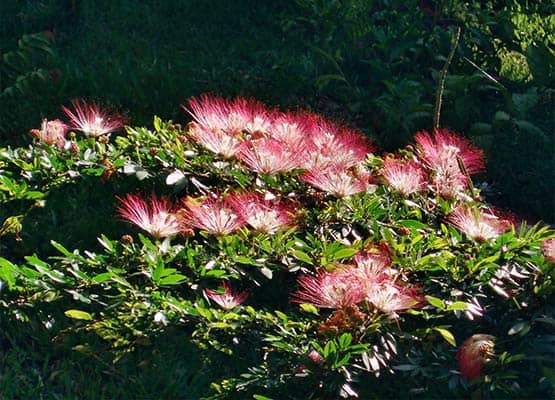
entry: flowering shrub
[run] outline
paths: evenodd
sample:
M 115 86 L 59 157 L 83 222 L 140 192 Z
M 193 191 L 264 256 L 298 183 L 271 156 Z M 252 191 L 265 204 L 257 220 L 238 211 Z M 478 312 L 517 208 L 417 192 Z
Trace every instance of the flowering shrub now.
M 380 154 L 362 134 L 308 112 L 282 113 L 246 99 L 227 100 L 204 94 L 183 107 L 194 119 L 185 127 L 155 118 L 154 129 L 126 127 L 124 133 L 116 134 L 124 121 L 89 103 L 74 101 L 75 113 L 64 108 L 72 122 L 45 121 L 28 148 L 4 148 L 0 153 L 0 199 L 3 203 L 45 199 L 52 188 L 77 182 L 86 175 L 107 181 L 118 178 L 134 184 L 135 192 L 114 198 L 113 214 L 97 218 L 120 218 L 128 232 L 120 238 L 97 232 L 101 251 L 74 249 L 52 241 L 59 255 L 45 259 L 35 253 L 21 260 L 0 258 L 2 318 L 41 322 L 57 339 L 74 335 L 86 342 L 87 335 L 98 335 L 109 345 L 116 359 L 170 328 L 186 331 L 209 358 L 217 352 L 226 356 L 210 395 L 214 398 L 414 398 L 548 396 L 555 386 L 553 292 L 555 231 L 544 225 L 529 226 L 484 204 L 469 175 L 484 170 L 482 152 L 461 135 L 446 129 L 416 133 L 415 143 L 393 154 Z M 13 215 L 4 221 L 0 234 L 19 234 L 22 216 Z

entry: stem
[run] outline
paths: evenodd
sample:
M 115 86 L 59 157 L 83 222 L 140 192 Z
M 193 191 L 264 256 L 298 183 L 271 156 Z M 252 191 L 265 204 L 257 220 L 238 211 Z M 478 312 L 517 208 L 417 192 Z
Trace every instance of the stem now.
M 434 110 L 434 115 L 433 126 L 434 130 L 439 129 L 440 114 L 442 102 L 442 98 L 444 87 L 446 77 L 448 68 L 451 63 L 459 41 L 461 29 L 459 26 L 457 29 L 451 50 L 445 63 L 441 71 L 439 80 L 438 87 L 436 94 L 436 98 Z

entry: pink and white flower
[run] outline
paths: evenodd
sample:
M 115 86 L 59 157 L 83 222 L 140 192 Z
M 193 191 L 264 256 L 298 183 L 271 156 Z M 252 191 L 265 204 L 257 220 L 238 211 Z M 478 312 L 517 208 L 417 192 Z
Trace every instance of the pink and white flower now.
M 289 113 L 285 113 L 281 114 L 276 114 L 275 118 L 270 126 L 268 130 L 268 136 L 272 138 L 280 141 L 290 146 L 304 146 L 310 125 L 313 123 L 315 117 L 311 114 L 307 113 L 301 113 L 297 114 Z
M 370 281 L 381 281 L 384 279 L 391 279 L 399 272 L 391 266 L 391 256 L 383 252 L 376 253 L 360 252 L 355 255 L 353 259 L 356 267 L 353 271 L 361 272 L 365 280 Z
M 148 202 L 139 195 L 128 194 L 123 198 L 117 197 L 121 204 L 116 208 L 120 216 L 157 238 L 162 238 L 171 237 L 181 232 L 182 228 L 175 213 L 171 210 L 173 209 L 171 202 L 167 198 L 163 197 L 159 199 L 153 194 Z
M 364 135 L 351 129 L 340 126 L 330 121 L 322 119 L 319 119 L 307 125 L 308 136 L 306 140 L 307 144 L 307 157 L 305 163 L 304 168 L 309 170 L 322 169 L 330 166 L 341 165 L 347 168 L 351 167 L 365 160 L 368 154 L 374 150 L 374 147 Z
M 196 122 L 194 126 L 203 129 L 221 131 L 231 136 L 237 136 L 245 132 L 251 133 L 266 132 L 271 123 L 273 117 L 273 113 L 265 108 L 263 104 L 258 101 L 240 98 L 230 100 L 210 95 L 204 94 L 198 98 L 191 98 L 189 101 L 189 108 L 182 106 L 183 109 L 191 115 Z
M 397 312 L 417 307 L 423 301 L 416 288 L 400 285 L 395 283 L 391 280 L 384 280 L 380 282 L 368 281 L 364 291 L 365 295 L 365 301 L 370 305 L 378 310 L 387 314 L 394 318 L 397 318 Z
M 238 292 L 233 292 L 227 281 L 222 281 L 223 293 L 219 292 L 209 289 L 205 289 L 204 292 L 207 298 L 213 301 L 221 307 L 226 310 L 231 310 L 236 307 L 240 305 L 245 301 L 249 294 L 248 291 Z
M 388 185 L 405 196 L 411 193 L 422 191 L 426 188 L 427 180 L 426 175 L 421 167 L 419 163 L 411 160 L 407 161 L 403 161 L 396 159 L 386 159 L 383 166 L 384 168 L 382 175 Z
M 472 145 L 470 141 L 446 129 L 434 130 L 433 136 L 424 131 L 416 134 L 415 139 L 420 146 L 420 156 L 429 169 L 432 171 L 432 180 L 437 193 L 446 198 L 455 198 L 466 189 L 468 178 L 465 173 L 461 168 L 461 164 L 468 174 L 471 174 L 483 171 L 484 167 L 484 161 L 483 152 Z
M 228 196 L 228 199 L 235 213 L 256 231 L 271 234 L 277 233 L 280 229 L 293 225 L 295 217 L 293 207 L 278 202 L 267 200 L 263 197 L 255 193 L 236 193 Z
M 470 380 L 478 379 L 482 375 L 483 369 L 483 365 L 490 361 L 494 353 L 494 337 L 486 334 L 474 334 L 463 342 L 457 353 L 459 368 L 461 375 Z
M 251 170 L 260 173 L 271 174 L 290 171 L 300 167 L 302 163 L 302 147 L 295 149 L 283 142 L 272 138 L 262 137 L 262 138 L 246 142 L 245 144 L 236 155 L 240 159 L 246 163 Z
M 292 294 L 291 301 L 298 303 L 306 303 L 321 308 L 340 309 L 349 307 L 358 303 L 364 299 L 364 294 L 361 285 L 360 279 L 356 275 L 351 273 L 348 271 L 330 272 L 323 272 L 315 276 L 307 275 L 299 277 L 297 281 L 300 289 Z
M 357 176 L 352 170 L 348 169 L 341 165 L 334 165 L 326 168 L 311 170 L 299 176 L 302 180 L 309 183 L 320 190 L 340 198 L 346 197 L 358 193 L 366 191 L 371 182 L 371 177 L 368 175 Z
M 62 105 L 63 110 L 70 119 L 71 123 L 71 128 L 81 131 L 88 136 L 93 136 L 95 137 L 107 134 L 121 129 L 124 125 L 124 118 L 115 114 L 110 114 L 95 103 L 88 103 L 84 101 L 77 100 L 73 100 L 72 103 L 74 111 Z
M 501 218 L 494 214 L 477 208 L 473 208 L 465 206 L 459 206 L 447 217 L 448 221 L 469 237 L 477 241 L 482 242 L 495 238 L 509 230 L 512 224 L 509 220 Z
M 65 123 L 58 119 L 50 121 L 46 119 L 43 119 L 40 130 L 38 129 L 32 129 L 30 132 L 31 135 L 35 137 L 41 142 L 50 145 L 56 144 L 59 149 L 63 149 L 65 142 L 65 136 L 69 128 Z
M 243 140 L 237 136 L 231 135 L 220 129 L 212 129 L 203 127 L 192 121 L 189 125 L 189 133 L 193 140 L 200 144 L 213 153 L 218 154 L 226 158 L 230 158 L 236 155 L 244 144 Z
M 550 262 L 555 263 L 555 238 L 551 239 L 543 240 L 542 244 L 542 248 L 544 256 L 546 261 Z
M 225 235 L 233 232 L 246 224 L 233 210 L 231 203 L 225 198 L 218 198 L 216 194 L 212 196 L 200 198 L 187 198 L 183 203 L 184 206 L 178 213 L 181 219 L 186 226 L 194 227 L 215 235 Z

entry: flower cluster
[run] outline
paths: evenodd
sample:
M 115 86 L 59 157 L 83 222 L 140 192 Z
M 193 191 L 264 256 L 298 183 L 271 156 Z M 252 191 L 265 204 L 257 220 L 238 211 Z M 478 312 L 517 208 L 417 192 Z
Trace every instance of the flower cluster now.
M 448 199 L 455 198 L 461 195 L 464 190 L 468 186 L 469 174 L 480 172 L 484 169 L 484 163 L 483 152 L 472 145 L 469 140 L 446 129 L 436 129 L 431 136 L 428 132 L 420 132 L 415 135 L 415 140 L 419 146 L 419 156 L 429 172 L 434 191 L 441 196 Z
M 258 102 L 241 99 L 230 101 L 217 97 L 205 95 L 189 100 L 189 107 L 182 107 L 193 116 L 194 121 L 189 124 L 189 134 L 192 139 L 210 151 L 227 158 L 234 157 L 244 162 L 249 169 L 255 172 L 266 174 L 282 173 L 297 170 L 304 170 L 303 179 L 322 191 L 341 197 L 364 191 L 370 178 L 356 173 L 360 168 L 355 168 L 375 149 L 363 134 L 306 112 L 292 113 L 284 113 L 267 109 Z
M 391 264 L 391 260 L 387 253 L 358 253 L 354 258 L 354 264 L 349 266 L 343 266 L 335 272 L 322 272 L 315 276 L 301 276 L 298 280 L 299 290 L 292 294 L 292 301 L 299 303 L 308 303 L 320 308 L 342 309 L 362 303 L 371 310 L 377 310 L 397 319 L 397 312 L 417 307 L 423 301 L 416 287 L 407 285 L 399 279 L 399 275 Z
M 52 145 L 56 144 L 59 149 L 66 148 L 66 135 L 69 130 L 77 130 L 82 132 L 87 136 L 99 137 L 121 129 L 124 125 L 124 118 L 117 114 L 110 113 L 96 103 L 89 103 L 83 100 L 72 100 L 73 110 L 63 105 L 62 109 L 69 119 L 69 125 L 58 119 L 50 120 L 44 119 L 40 129 L 34 129 L 30 130 L 30 134 L 46 145 Z
M 227 235 L 246 225 L 250 226 L 253 230 L 269 234 L 273 234 L 284 228 L 293 226 L 295 218 L 295 213 L 292 205 L 277 200 L 271 201 L 254 192 L 235 192 L 222 197 L 215 193 L 210 193 L 206 196 L 196 197 L 189 197 L 183 200 L 180 206 L 173 206 L 167 197 L 159 200 L 153 195 L 148 203 L 138 195 L 128 195 L 124 198 L 119 198 L 121 205 L 117 208 L 120 216 L 157 238 L 171 237 L 179 233 L 190 234 L 193 227 L 213 235 Z

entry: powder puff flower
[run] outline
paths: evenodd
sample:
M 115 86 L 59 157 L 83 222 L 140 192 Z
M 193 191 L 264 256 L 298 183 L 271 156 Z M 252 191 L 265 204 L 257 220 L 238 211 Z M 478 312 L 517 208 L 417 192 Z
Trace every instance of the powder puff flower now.
M 512 223 L 505 219 L 500 218 L 492 213 L 486 212 L 476 208 L 472 208 L 464 206 L 460 206 L 450 213 L 447 220 L 452 224 L 469 237 L 477 241 L 482 242 L 495 238 L 510 229 Z
M 301 163 L 302 149 L 294 149 L 283 142 L 270 138 L 263 137 L 246 143 L 236 155 L 240 159 L 245 162 L 252 171 L 268 174 L 272 174 L 280 172 L 286 172 L 300 167 Z
M 183 203 L 184 207 L 178 213 L 185 225 L 194 227 L 206 231 L 211 234 L 218 235 L 225 235 L 231 233 L 244 225 L 244 221 L 234 212 L 230 203 L 226 198 L 221 199 L 219 198 L 208 197 L 206 198 L 187 198 Z
M 171 237 L 179 233 L 183 229 L 178 220 L 176 215 L 172 211 L 172 206 L 169 200 L 166 198 L 157 199 L 153 194 L 149 201 L 145 201 L 140 195 L 127 194 L 124 198 L 117 197 L 121 204 L 116 208 L 120 216 L 157 238 L 162 238 Z
M 230 158 L 236 155 L 241 148 L 244 142 L 238 137 L 229 134 L 220 129 L 215 129 L 205 128 L 199 125 L 195 122 L 189 123 L 189 135 L 197 142 L 213 153 L 218 154 L 226 158 Z
M 291 207 L 276 202 L 272 202 L 255 193 L 238 193 L 227 196 L 234 212 L 256 231 L 271 234 L 275 233 L 280 229 L 292 225 L 294 218 L 294 211 Z
M 416 288 L 403 286 L 395 283 L 391 280 L 385 280 L 381 282 L 368 282 L 364 289 L 365 301 L 370 305 L 378 310 L 387 314 L 394 318 L 397 318 L 397 312 L 416 307 L 423 301 Z
M 124 125 L 124 118 L 115 114 L 110 114 L 103 110 L 96 104 L 92 103 L 90 104 L 84 101 L 74 100 L 72 102 L 74 111 L 62 105 L 62 109 L 71 120 L 71 128 L 81 131 L 88 136 L 99 136 L 113 132 L 123 127 Z
M 439 130 L 435 130 L 433 136 L 426 132 L 420 132 L 415 135 L 415 140 L 420 146 L 420 155 L 426 165 L 432 172 L 432 179 L 437 193 L 446 198 L 454 198 L 467 187 L 467 176 L 461 169 L 461 163 L 468 174 L 478 173 L 484 169 L 484 161 L 483 152 L 472 145 L 470 141 L 465 138 L 458 136 L 445 128 Z
M 182 108 L 191 115 L 196 122 L 194 126 L 203 129 L 221 131 L 231 136 L 237 136 L 244 132 L 252 133 L 261 132 L 266 132 L 271 123 L 272 117 L 272 112 L 268 111 L 263 104 L 254 100 L 239 98 L 233 100 L 229 100 L 211 95 L 204 94 L 198 98 L 191 98 L 189 101 L 189 108 L 182 105 Z
M 248 296 L 248 291 L 245 291 L 237 293 L 232 291 L 227 281 L 222 281 L 222 287 L 224 288 L 224 292 L 222 293 L 209 289 L 205 289 L 204 292 L 207 298 L 213 301 L 221 307 L 226 310 L 231 310 L 236 307 L 242 304 Z
M 363 300 L 364 296 L 359 278 L 348 271 L 330 272 L 323 272 L 316 276 L 305 275 L 298 278 L 297 282 L 301 289 L 291 295 L 291 301 L 298 303 L 308 303 L 320 308 L 342 309 L 356 304 Z
M 419 163 L 412 161 L 402 161 L 395 159 L 388 159 L 384 161 L 384 169 L 382 175 L 388 185 L 405 196 L 412 193 L 424 190 L 427 182 L 426 176 Z
M 475 334 L 465 340 L 458 350 L 457 355 L 460 373 L 467 379 L 472 380 L 479 378 L 482 374 L 482 366 L 490 361 L 494 353 L 494 337 L 486 334 Z
M 298 114 L 286 113 L 281 114 L 276 114 L 276 116 L 268 130 L 268 136 L 272 138 L 280 141 L 290 146 L 299 146 L 299 144 L 304 144 L 306 139 L 308 128 L 307 128 L 314 119 L 313 114 L 303 113 Z
M 477 148 L 467 139 L 458 135 L 447 129 L 436 129 L 432 137 L 427 131 L 420 132 L 415 135 L 415 140 L 420 146 L 423 158 L 429 164 L 432 169 L 439 168 L 446 168 L 446 164 L 452 166 L 456 165 L 457 161 L 453 160 L 453 156 L 459 157 L 463 162 L 465 167 L 469 174 L 473 174 L 484 170 L 484 160 L 483 151 Z
M 555 238 L 551 239 L 543 240 L 542 244 L 542 248 L 544 256 L 546 261 L 550 262 L 555 263 Z
M 351 167 L 365 160 L 368 154 L 372 152 L 374 148 L 367 138 L 362 134 L 350 129 L 339 126 L 330 121 L 321 119 L 308 125 L 307 147 L 308 157 L 303 167 L 310 170 L 323 168 L 333 165 L 342 165 L 346 167 Z
M 371 176 L 357 176 L 350 170 L 340 165 L 336 165 L 321 169 L 314 169 L 303 174 L 299 177 L 304 181 L 323 191 L 331 194 L 339 198 L 347 197 L 360 192 L 366 191 L 371 180 Z
M 65 143 L 65 136 L 69 128 L 65 123 L 58 119 L 50 121 L 46 119 L 43 119 L 40 130 L 38 129 L 32 129 L 30 132 L 31 135 L 39 139 L 39 141 L 48 145 L 56 144 L 59 149 L 63 148 Z
M 361 252 L 356 254 L 353 258 L 356 268 L 352 270 L 362 272 L 365 280 L 377 281 L 381 281 L 384 277 L 388 279 L 396 275 L 398 271 L 391 267 L 391 255 L 384 253 L 386 252 L 374 253 Z

